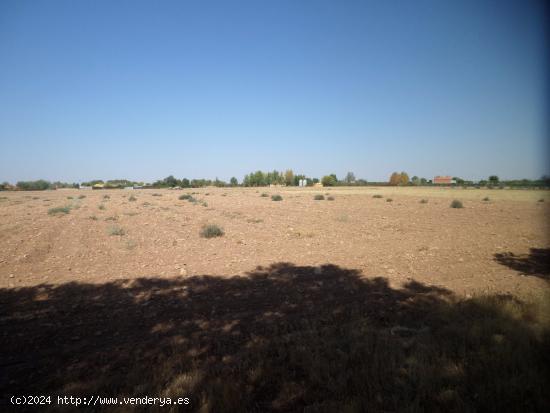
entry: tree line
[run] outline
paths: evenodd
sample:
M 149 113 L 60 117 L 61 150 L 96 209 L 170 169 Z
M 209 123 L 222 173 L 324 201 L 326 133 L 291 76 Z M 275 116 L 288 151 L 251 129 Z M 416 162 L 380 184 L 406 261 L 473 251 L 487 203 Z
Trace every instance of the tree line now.
M 294 174 L 293 169 L 288 169 L 283 172 L 275 170 L 270 172 L 256 171 L 245 175 L 241 183 L 234 176 L 227 182 L 217 179 L 178 179 L 171 175 L 163 179 L 155 181 L 151 184 L 124 179 L 108 180 L 93 180 L 80 183 L 52 182 L 42 179 L 34 181 L 18 181 L 14 186 L 7 182 L 0 183 L 0 190 L 43 190 L 63 188 L 78 188 L 82 186 L 93 186 L 100 183 L 103 188 L 111 189 L 135 186 L 146 188 L 195 188 L 211 186 L 222 187 L 233 187 L 237 186 L 250 187 L 256 187 L 274 185 L 299 186 L 300 182 L 305 180 L 306 186 L 312 186 L 320 182 L 324 186 L 379 186 L 383 185 L 398 186 L 435 186 L 432 180 L 416 176 L 410 178 L 407 172 L 393 172 L 390 176 L 388 181 L 382 182 L 369 182 L 364 179 L 356 179 L 353 172 L 348 172 L 341 181 L 335 174 L 324 175 L 321 179 L 307 177 L 303 174 Z M 453 186 L 501 188 L 505 187 L 528 188 L 550 188 L 550 177 L 544 176 L 535 180 L 524 179 L 508 180 L 502 180 L 496 175 L 492 175 L 485 179 L 477 181 L 465 180 L 459 177 L 453 177 Z

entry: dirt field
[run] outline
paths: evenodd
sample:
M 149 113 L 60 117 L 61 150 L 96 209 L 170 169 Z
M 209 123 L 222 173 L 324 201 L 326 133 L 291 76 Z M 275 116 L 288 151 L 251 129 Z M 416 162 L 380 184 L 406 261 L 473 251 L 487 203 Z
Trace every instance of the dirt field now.
M 239 275 L 280 262 L 311 266 L 331 264 L 358 270 L 367 277 L 380 276 L 388 278 L 394 288 L 411 279 L 427 284 L 440 286 L 461 294 L 496 292 L 523 295 L 538 292 L 547 285 L 536 273 L 537 268 L 520 270 L 512 265 L 515 259 L 525 258 L 529 266 L 529 253 L 550 248 L 548 219 L 550 195 L 543 191 L 422 189 L 407 188 L 255 189 L 209 189 L 187 191 L 156 190 L 116 191 L 92 191 L 62 190 L 46 192 L 4 193 L 0 205 L 0 286 L 6 288 L 72 282 L 101 283 L 116 279 L 203 275 L 226 276 Z M 224 228 L 225 236 L 211 240 L 199 237 L 201 225 L 214 222 Z M 180 194 L 195 191 L 195 198 L 206 202 L 208 206 L 177 199 Z M 74 206 L 67 215 L 48 215 L 48 209 L 65 205 Z M 259 195 L 264 192 L 270 194 L 280 193 L 284 199 L 280 203 Z M 332 194 L 335 200 L 314 201 L 314 194 Z M 464 201 L 464 209 L 448 208 L 454 198 Z M 121 236 L 108 235 L 112 227 L 122 228 L 125 234 Z M 128 201 L 133 194 L 137 201 Z M 372 198 L 379 193 L 383 198 Z
M 0 327 L 3 350 L 0 354 L 0 410 L 7 411 L 10 394 L 152 397 L 190 397 L 191 406 L 183 411 L 317 412 L 348 411 L 546 411 L 550 404 L 548 349 L 550 334 L 528 302 L 541 302 L 549 292 L 549 193 L 532 191 L 395 188 L 245 189 L 207 189 L 193 190 L 59 191 L 0 193 Z M 206 239 L 199 235 L 204 223 L 222 226 L 224 236 Z M 449 208 L 452 199 L 462 200 L 464 209 Z M 191 192 L 198 202 L 177 199 Z M 119 406 L 108 411 L 135 411 L 129 406 Z M 52 208 L 68 206 L 65 212 L 49 213 Z M 283 201 L 272 201 L 271 194 L 282 194 Z M 44 407 L 57 412 L 56 404 Z M 326 200 L 313 200 L 322 193 Z

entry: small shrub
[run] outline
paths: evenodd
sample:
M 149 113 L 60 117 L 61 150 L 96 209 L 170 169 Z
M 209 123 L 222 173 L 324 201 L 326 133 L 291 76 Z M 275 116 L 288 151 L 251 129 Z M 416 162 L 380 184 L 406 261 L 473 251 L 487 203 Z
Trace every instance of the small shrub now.
M 69 206 L 65 206 L 63 207 L 57 207 L 49 209 L 48 212 L 49 215 L 68 214 L 69 213 L 71 208 Z
M 263 193 L 259 196 L 264 197 L 268 197 L 269 196 L 268 193 L 264 193 L 266 192 Z
M 261 219 L 254 218 L 250 218 L 246 220 L 248 221 L 246 222 L 253 223 L 260 223 L 264 221 Z
M 98 207 L 99 210 L 105 210 L 105 206 L 102 204 L 101 203 Z
M 208 206 L 207 202 L 203 201 L 202 200 L 201 204 L 203 207 L 207 207 Z
M 461 201 L 457 200 L 453 200 L 450 205 L 451 208 L 463 208 L 463 205 Z
M 208 224 L 203 226 L 200 232 L 200 236 L 207 238 L 219 237 L 224 235 L 224 232 L 222 228 L 215 224 Z
M 483 199 L 484 202 L 489 202 L 490 200 L 490 198 L 488 197 L 486 197 L 484 198 Z
M 79 194 L 78 199 L 82 199 L 86 198 L 86 195 L 80 195 Z
M 427 199 L 421 199 L 420 202 L 421 204 L 425 204 L 429 202 L 428 201 Z
M 190 194 L 183 194 L 181 195 L 180 195 L 178 199 L 181 200 L 189 200 L 193 198 Z
M 325 199 L 323 195 L 319 194 L 314 196 L 314 200 L 323 200 Z
M 89 216 L 89 219 L 95 221 L 99 220 L 98 219 L 97 216 Z
M 332 196 L 328 196 L 327 199 L 329 201 L 333 201 L 336 199 Z
M 71 200 L 74 198 L 72 196 L 67 196 L 66 198 Z
M 375 194 L 374 196 L 373 194 L 373 198 L 375 198 L 379 199 L 383 198 L 383 196 L 379 194 Z
M 132 202 L 137 201 L 137 198 L 134 196 L 132 195 L 127 199 Z
M 386 202 L 393 202 L 393 199 L 392 198 L 388 198 L 387 197 Z
M 115 216 L 112 216 L 105 218 L 105 221 L 116 221 L 119 219 Z
M 110 195 L 105 195 L 104 194 L 103 199 L 108 200 L 106 199 L 110 199 Z
M 544 202 L 544 199 L 542 198 L 537 201 L 539 202 Z
M 159 197 L 163 195 L 159 193 L 153 193 L 152 196 Z
M 271 199 L 273 200 L 271 201 L 281 201 L 283 200 L 282 196 L 277 194 L 278 195 L 272 195 Z
M 112 236 L 121 236 L 125 235 L 125 230 L 122 228 L 117 226 L 113 226 L 108 229 L 108 234 Z

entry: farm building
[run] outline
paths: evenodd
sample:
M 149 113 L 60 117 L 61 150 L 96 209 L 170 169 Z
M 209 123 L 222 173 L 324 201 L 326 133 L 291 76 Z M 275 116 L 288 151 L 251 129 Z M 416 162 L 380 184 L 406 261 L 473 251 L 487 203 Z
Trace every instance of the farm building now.
M 435 176 L 433 180 L 433 184 L 437 184 L 448 185 L 455 184 L 456 182 L 457 181 L 453 180 L 451 176 Z

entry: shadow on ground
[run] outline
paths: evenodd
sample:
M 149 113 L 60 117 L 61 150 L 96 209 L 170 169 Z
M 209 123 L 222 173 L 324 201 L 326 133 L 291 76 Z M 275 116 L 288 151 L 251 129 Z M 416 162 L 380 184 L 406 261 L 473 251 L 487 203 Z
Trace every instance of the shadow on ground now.
M 524 275 L 535 276 L 546 280 L 550 280 L 550 249 L 531 248 L 529 254 L 517 255 L 511 252 L 505 253 L 499 253 L 495 254 L 495 260 L 501 264 L 519 272 Z
M 391 288 L 385 278 L 365 279 L 358 271 L 335 266 L 303 267 L 281 262 L 268 268 L 259 268 L 246 276 L 227 278 L 204 276 L 166 279 L 150 278 L 116 281 L 99 285 L 75 283 L 0 290 L 0 325 L 2 337 L 0 389 L 5 410 L 6 395 L 17 394 L 190 397 L 192 404 L 181 411 L 317 412 L 404 411 L 545 411 L 549 406 L 548 332 L 537 323 L 533 308 L 510 297 L 494 296 L 460 301 L 447 290 L 411 282 L 400 289 Z M 127 406 L 118 406 L 119 411 L 131 411 Z

